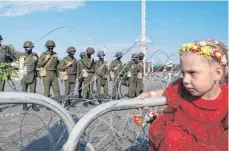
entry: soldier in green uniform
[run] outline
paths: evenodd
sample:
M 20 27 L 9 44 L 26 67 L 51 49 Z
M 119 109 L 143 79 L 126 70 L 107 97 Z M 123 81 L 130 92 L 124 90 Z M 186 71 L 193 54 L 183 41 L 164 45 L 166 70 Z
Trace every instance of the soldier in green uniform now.
M 70 97 L 73 96 L 77 75 L 77 61 L 74 57 L 76 51 L 75 47 L 71 47 L 73 46 L 67 48 L 67 50 L 68 56 L 66 57 L 60 62 L 60 66 L 59 67 L 63 74 L 62 76 L 62 80 L 64 80 L 65 86 L 65 95 L 67 98 L 66 102 L 66 106 L 70 107 L 70 104 L 73 108 L 74 106 L 74 104 L 70 102 Z
M 57 56 L 56 52 L 53 51 L 55 44 L 53 40 L 48 40 L 45 45 L 47 49 L 47 51 L 42 53 L 38 61 L 38 67 L 41 68 L 45 68 L 46 73 L 45 76 L 43 75 L 44 93 L 45 96 L 50 97 L 50 90 L 51 86 L 54 92 L 55 96 L 55 97 L 59 98 L 60 97 L 60 93 L 58 80 L 57 77 L 58 77 L 57 68 L 59 64 L 59 60 Z
M 133 98 L 136 97 L 136 90 L 137 82 L 136 84 L 137 80 L 137 69 L 138 61 L 138 57 L 137 53 L 133 53 L 135 54 L 132 54 L 132 59 L 127 65 L 125 69 L 125 73 L 127 73 L 128 81 L 129 81 L 128 96 L 129 98 Z
M 83 76 L 84 85 L 83 94 L 84 102 L 83 104 L 84 106 L 88 106 L 88 102 L 86 102 L 87 100 L 85 99 L 89 99 L 91 96 L 91 92 L 89 91 L 91 91 L 90 87 L 91 85 L 90 83 L 95 72 L 94 61 L 94 48 L 90 47 L 88 47 L 86 51 L 87 56 L 83 58 L 82 62 L 83 68 L 82 72 Z M 92 103 L 91 101 L 90 103 Z
M 143 60 L 145 55 L 143 54 L 145 53 L 140 52 L 138 55 L 139 63 L 138 61 L 137 72 L 137 83 L 136 92 L 136 96 L 139 96 L 142 92 L 143 94 L 144 86 L 143 82 L 144 72 L 144 67 Z
M 102 101 L 101 92 L 101 88 L 102 86 L 104 91 L 104 95 L 103 99 L 105 100 L 108 96 L 108 67 L 105 61 L 104 60 L 105 53 L 103 51 L 99 51 L 97 55 L 97 58 L 98 56 L 99 60 L 97 60 L 95 64 L 96 78 L 97 94 L 99 102 L 100 104 Z
M 32 52 L 32 50 L 34 46 L 32 42 L 30 41 L 26 41 L 23 46 L 25 50 L 25 53 L 21 53 L 20 56 L 24 58 L 24 67 L 26 67 L 27 73 L 23 78 L 21 81 L 22 85 L 22 91 L 24 92 L 28 92 L 28 86 L 29 88 L 31 93 L 36 93 L 36 89 L 37 77 L 36 68 L 38 60 L 38 56 L 37 53 Z M 35 111 L 39 111 L 39 107 L 38 109 L 35 104 L 32 104 L 32 109 Z M 27 104 L 23 104 L 23 110 L 26 111 L 28 110 Z
M 111 77 L 113 81 L 112 97 L 113 100 L 117 99 L 121 99 L 120 98 L 118 94 L 119 88 L 119 83 L 121 79 L 122 73 L 121 74 L 122 68 L 122 62 L 121 60 L 122 56 L 122 52 L 117 52 L 115 55 L 116 59 L 111 62 L 110 67 L 111 73 Z
M 12 49 L 8 46 L 6 45 L 2 45 L 2 43 L 3 39 L 1 35 L 0 36 L 0 63 L 9 63 L 13 61 L 14 60 L 16 60 L 17 56 L 17 52 Z M 0 79 L 0 91 L 4 91 L 5 85 L 5 81 L 1 81 Z
M 86 53 L 85 52 L 81 52 L 80 54 L 80 58 L 82 59 L 78 60 L 77 72 L 78 82 L 79 80 L 78 86 L 78 90 L 79 98 L 82 98 L 82 92 L 83 88 L 82 90 L 83 81 L 83 77 L 82 73 L 83 67 L 82 61 L 85 56 L 86 58 Z

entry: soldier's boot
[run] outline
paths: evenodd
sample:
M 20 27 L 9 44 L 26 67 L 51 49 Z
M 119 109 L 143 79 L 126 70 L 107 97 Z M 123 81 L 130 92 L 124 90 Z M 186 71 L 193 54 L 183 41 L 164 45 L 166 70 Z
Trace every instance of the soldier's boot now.
M 98 100 L 99 105 L 100 103 L 101 105 L 103 101 L 100 97 Z
M 79 93 L 79 98 L 83 98 L 81 93 Z
M 97 100 L 92 100 L 94 101 L 90 101 L 89 104 L 96 106 L 100 104 Z
M 116 100 L 116 96 L 115 98 L 113 95 L 112 100 Z
M 113 99 L 111 98 L 110 100 L 110 98 L 107 94 L 105 97 L 104 95 L 103 102 L 104 103 L 108 102 Z
M 64 103 L 64 107 L 69 107 L 71 105 L 70 100 L 66 100 Z
M 65 107 L 68 107 L 65 109 L 69 110 L 71 106 L 71 104 L 70 100 L 66 100 L 65 105 Z
M 99 103 L 97 99 L 93 99 L 91 96 L 90 99 L 89 104 L 92 105 L 96 106 L 100 104 Z
M 75 108 L 76 106 L 74 102 L 71 102 L 71 107 Z
M 40 109 L 34 104 L 32 104 L 32 109 L 37 112 L 38 111 L 40 111 Z
M 27 104 L 23 104 L 23 109 L 24 111 L 28 111 L 29 107 L 28 109 Z
M 88 107 L 88 102 L 84 101 L 83 104 L 83 106 Z
M 120 100 L 121 99 L 120 95 L 117 95 L 117 100 Z

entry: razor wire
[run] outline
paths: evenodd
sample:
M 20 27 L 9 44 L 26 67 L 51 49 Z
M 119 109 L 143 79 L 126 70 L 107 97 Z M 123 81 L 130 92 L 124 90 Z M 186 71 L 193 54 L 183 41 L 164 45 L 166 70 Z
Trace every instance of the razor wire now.
M 71 131 L 75 123 L 71 115 L 60 105 L 55 101 L 51 99 L 41 95 L 32 93 L 12 92 L 0 92 L 0 104 L 10 105 L 10 107 L 5 106 L 8 110 L 3 110 L 0 114 L 1 121 L 2 121 L 0 125 L 1 127 L 0 135 L 1 139 L 0 144 L 1 144 L 0 148 L 4 150 L 11 150 L 9 151 L 18 150 L 31 150 L 36 150 L 36 148 L 40 148 L 37 150 L 47 150 L 47 146 L 51 150 L 55 150 L 60 148 L 63 143 L 65 142 L 68 135 Z M 24 103 L 37 104 L 46 108 L 41 108 L 42 112 L 33 112 L 30 110 L 22 112 L 20 106 Z M 44 143 L 38 147 L 36 142 L 34 145 L 30 143 L 34 141 L 37 142 Z M 17 123 L 14 123 L 16 119 Z M 50 110 L 45 109 L 49 108 Z
M 136 108 L 139 108 L 147 106 L 152 106 L 165 105 L 165 99 L 164 97 L 160 97 L 158 98 L 154 98 L 154 102 L 150 99 L 147 100 L 147 99 L 143 101 L 138 99 L 126 100 L 114 101 L 103 104 L 93 109 L 83 116 L 79 122 L 77 123 L 69 137 L 67 142 L 66 143 L 63 148 L 63 150 L 68 151 L 72 151 L 76 148 L 80 141 L 81 136 L 84 134 L 84 130 L 89 127 L 90 124 L 101 116 L 105 114 L 113 111 L 128 110 Z M 103 122 L 104 122 L 111 128 L 113 132 L 118 133 L 119 136 L 123 134 L 119 134 L 120 132 L 120 130 L 116 130 L 113 125 L 114 124 L 109 125 L 109 123 L 103 120 L 102 121 Z M 113 121 L 114 120 L 113 116 L 112 118 L 107 118 Z M 104 132 L 100 137 L 103 138 L 104 138 Z M 115 126 L 120 126 L 120 123 L 116 123 L 117 125 Z M 99 124 L 101 123 L 101 121 L 100 120 Z M 125 123 L 124 126 L 125 127 L 126 127 Z M 135 143 L 137 142 L 133 140 Z M 117 134 L 112 133 L 115 135 Z M 97 128 L 98 126 L 98 125 L 96 126 Z M 107 130 L 110 131 L 110 130 L 111 129 Z M 110 138 L 113 139 L 113 138 L 114 137 Z
M 4 110 L 0 113 L 0 117 L 4 121 L 16 119 L 16 121 L 21 121 L 19 125 L 20 129 L 11 134 L 10 130 L 17 128 L 15 127 L 4 127 L 8 129 L 2 134 L 0 134 L 1 139 L 0 144 L 1 144 L 0 149 L 7 150 L 12 150 L 14 147 L 17 150 L 28 150 L 31 145 L 35 141 L 44 138 L 45 142 L 41 148 L 36 142 L 35 145 L 34 150 L 59 150 L 68 138 L 67 129 L 62 120 L 52 110 L 48 110 L 42 106 L 39 107 L 41 111 L 39 112 L 35 112 L 30 109 L 26 112 L 21 110 L 21 105 L 17 104 L 11 104 L 7 105 L 3 105 Z M 81 136 L 80 143 L 81 148 L 85 148 L 85 146 L 99 150 L 107 150 L 109 151 L 113 149 L 120 150 L 136 147 L 136 145 L 138 150 L 141 148 L 145 148 L 144 143 L 147 142 L 145 131 L 147 131 L 147 127 L 140 127 L 135 125 L 132 118 L 136 114 L 140 114 L 143 109 L 127 109 L 129 110 L 115 111 L 111 111 L 105 115 L 102 115 L 93 121 L 96 125 L 91 124 L 84 130 L 84 134 Z M 152 90 L 152 85 L 159 83 L 154 89 L 164 88 L 174 79 L 180 76 L 179 73 L 173 73 L 174 67 L 170 71 L 158 72 L 160 68 L 158 70 L 144 77 L 144 91 Z M 96 106 L 82 107 L 82 99 L 75 95 L 76 90 L 70 95 L 61 97 L 60 99 L 63 103 L 68 99 L 72 100 L 72 103 L 77 105 L 69 109 L 68 112 L 74 119 L 77 122 L 89 111 L 93 109 Z M 149 47 L 147 49 L 148 52 L 153 52 L 145 60 L 150 60 L 153 56 L 161 65 L 163 68 L 168 60 L 174 60 L 173 56 L 169 55 L 161 49 Z M 139 40 L 126 49 L 120 50 L 124 55 L 128 55 L 133 49 L 140 47 Z M 121 87 L 117 91 L 122 100 L 126 97 L 121 93 L 127 93 L 127 87 L 122 85 L 122 80 L 117 84 Z M 71 28 L 77 30 L 75 27 L 67 26 L 62 26 L 52 30 L 43 36 L 34 43 L 37 43 L 50 34 L 63 28 Z M 97 99 L 93 91 L 90 91 L 92 98 L 84 99 L 87 103 Z M 95 78 L 96 74 L 104 67 L 102 65 L 94 74 L 89 84 L 91 87 L 91 83 Z M 20 89 L 21 85 L 15 90 L 16 86 L 20 84 L 12 82 L 13 91 L 17 91 Z M 104 102 L 110 103 L 113 95 L 109 95 Z M 158 56 L 158 54 L 166 56 L 166 61 L 162 61 Z M 44 124 L 37 128 L 33 122 L 33 121 L 37 121 L 37 123 Z M 37 87 L 41 95 L 42 84 Z M 113 60 L 114 56 L 108 57 L 107 55 L 106 60 Z M 159 111 L 162 109 L 155 107 L 151 110 Z M 109 87 L 112 87 L 112 83 L 107 79 Z M 94 41 L 89 37 L 89 41 L 94 45 Z M 31 129 L 25 135 L 26 129 Z M 92 142 L 93 147 L 89 144 L 86 142 Z M 112 90 L 107 92 L 112 94 Z M 101 140 L 94 141 L 98 138 Z M 76 85 L 79 83 L 76 80 Z M 107 65 L 107 61 L 106 63 L 103 65 Z M 121 68 L 123 70 L 125 66 Z M 38 79 L 40 83 L 42 81 Z M 55 130 L 52 130 L 53 126 Z M 102 135 L 99 135 L 100 131 Z M 7 133 L 11 135 L 6 135 Z
M 142 110 L 143 109 L 138 110 L 134 109 L 130 109 L 127 111 L 114 111 L 110 112 L 103 116 L 99 117 L 88 126 L 85 130 L 80 140 L 81 141 L 85 141 L 85 140 L 89 142 L 93 145 L 95 150 L 122 150 L 135 147 L 138 151 L 141 148 L 147 149 L 147 145 L 144 144 L 147 143 L 147 140 L 145 132 L 148 131 L 146 127 L 142 128 L 138 127 L 134 124 L 132 119 L 135 114 L 139 114 Z M 163 109 L 164 108 L 156 107 L 152 109 L 158 111 L 159 111 Z M 161 79 L 158 78 L 159 81 L 164 77 L 160 77 Z M 130 133 L 134 134 L 130 136 L 129 132 Z M 145 82 L 148 83 L 149 81 Z M 129 127 L 130 129 L 126 128 Z M 81 146 L 80 143 L 79 146 Z M 166 85 L 168 84 L 167 82 Z
M 88 34 L 83 32 L 79 29 L 75 27 L 71 26 L 62 26 L 58 27 L 50 31 L 43 36 L 38 40 L 34 43 L 36 44 L 37 43 L 47 36 L 54 32 L 59 30 L 63 28 L 70 28 L 78 31 L 87 36 L 89 41 L 91 41 L 91 42 L 94 46 L 94 42 L 90 37 L 91 36 L 88 36 Z M 128 53 L 130 51 L 131 51 L 132 48 L 136 46 L 135 45 L 140 41 L 136 41 L 131 47 L 126 49 L 122 50 L 123 54 L 124 55 Z M 13 88 L 10 83 L 8 83 L 15 92 L 16 90 L 15 86 L 13 82 L 14 81 L 11 81 L 13 86 Z M 91 83 L 95 81 L 94 78 L 96 76 L 93 76 L 93 77 L 89 84 L 91 87 Z M 93 98 L 94 100 L 95 98 L 92 90 L 91 92 L 90 92 Z M 18 90 L 20 87 L 17 89 Z M 96 75 L 95 73 L 94 75 Z M 70 95 L 72 95 L 71 93 Z M 93 88 L 92 89 L 93 91 Z
M 103 66 L 107 65 L 107 62 L 101 66 L 97 71 L 96 70 L 94 74 L 91 78 L 91 80 L 88 84 L 88 85 L 84 85 L 83 84 L 82 89 L 87 86 L 89 85 L 91 92 L 90 90 L 90 96 L 93 97 L 89 99 L 91 99 L 91 101 L 85 101 L 88 102 L 95 102 L 97 101 L 92 101 L 92 100 L 96 100 L 95 94 L 93 94 L 93 89 L 95 88 L 92 88 L 92 84 L 95 80 L 95 78 L 97 74 L 99 71 L 100 70 L 104 67 Z M 139 46 L 137 45 L 139 41 L 136 41 L 131 47 L 121 50 L 122 53 L 123 51 L 123 56 L 127 54 L 127 53 L 131 51 L 132 48 L 137 47 Z M 67 96 L 65 97 L 67 98 L 71 97 L 74 93 L 75 92 L 71 93 Z M 106 102 L 108 100 L 110 100 L 109 96 L 105 101 Z M 109 59 L 113 60 L 114 57 L 113 56 Z M 76 84 L 80 83 L 78 81 L 77 80 Z M 78 89 L 74 90 L 76 91 L 80 90 Z M 66 98 L 65 100 L 62 101 L 65 102 L 66 102 Z M 81 98 L 77 98 L 75 99 L 79 99 Z

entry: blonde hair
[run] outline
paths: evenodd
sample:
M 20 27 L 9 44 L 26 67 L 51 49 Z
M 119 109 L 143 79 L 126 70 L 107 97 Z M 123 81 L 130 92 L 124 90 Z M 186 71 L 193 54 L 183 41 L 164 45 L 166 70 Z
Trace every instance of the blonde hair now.
M 207 45 L 217 49 L 221 51 L 223 55 L 227 56 L 226 57 L 227 63 L 226 65 L 222 65 L 223 71 L 223 75 L 220 81 L 219 80 L 219 84 L 228 83 L 228 49 L 223 43 L 213 39 L 208 39 L 210 40 L 205 40 L 205 41 Z M 209 58 L 209 62 L 212 63 L 216 62 L 215 60 L 209 57 L 207 58 Z
M 219 50 L 219 52 L 220 50 L 222 54 L 225 55 L 227 61 L 226 65 L 222 65 L 223 71 L 223 75 L 220 81 L 219 80 L 219 84 L 228 83 L 228 49 L 223 43 L 218 41 L 214 39 L 210 39 L 208 40 L 194 41 L 194 43 L 203 42 L 205 42 L 207 46 L 209 46 Z M 216 60 L 211 57 L 206 57 L 208 62 L 210 65 L 217 62 Z M 183 53 L 182 54 L 183 56 Z

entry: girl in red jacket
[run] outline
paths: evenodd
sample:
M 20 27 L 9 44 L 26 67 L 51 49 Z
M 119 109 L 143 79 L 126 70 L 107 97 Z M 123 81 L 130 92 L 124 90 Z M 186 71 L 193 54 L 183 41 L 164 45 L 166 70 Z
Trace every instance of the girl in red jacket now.
M 228 66 L 228 51 L 224 44 L 215 40 L 206 40 L 204 41 L 196 41 L 192 43 L 184 44 L 180 50 L 179 49 L 181 70 L 183 74 L 183 78 L 176 81 L 171 84 L 164 90 L 160 90 L 153 92 L 144 93 L 140 95 L 141 99 L 156 96 L 165 96 L 167 99 L 168 106 L 157 118 L 151 125 L 148 133 L 149 141 L 149 151 L 228 151 L 228 72 L 227 74 Z

